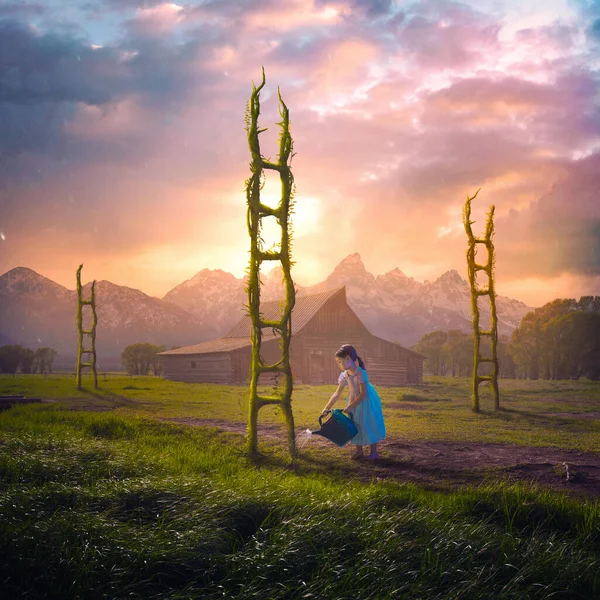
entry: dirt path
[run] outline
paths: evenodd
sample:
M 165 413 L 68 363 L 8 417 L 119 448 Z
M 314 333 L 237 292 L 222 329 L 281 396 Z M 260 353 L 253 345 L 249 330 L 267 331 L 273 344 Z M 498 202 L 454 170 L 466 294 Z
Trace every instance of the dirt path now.
M 386 439 L 379 444 L 381 457 L 378 461 L 348 461 L 347 471 L 368 479 L 377 478 L 393 478 L 399 481 L 412 482 L 432 488 L 469 483 L 476 484 L 490 478 L 536 482 L 543 486 L 589 498 L 600 498 L 600 453 L 587 453 L 565 450 L 553 447 L 530 447 L 506 444 L 455 442 L 426 442 Z M 245 435 L 246 424 L 223 421 L 188 418 L 166 418 L 161 420 L 194 426 L 208 426 Z M 260 437 L 284 443 L 285 436 L 280 426 L 263 424 L 258 427 Z M 313 436 L 309 443 L 316 446 L 331 447 L 332 443 L 318 436 Z M 339 456 L 348 456 L 352 450 L 342 447 Z M 298 429 L 297 440 L 302 440 L 304 430 Z

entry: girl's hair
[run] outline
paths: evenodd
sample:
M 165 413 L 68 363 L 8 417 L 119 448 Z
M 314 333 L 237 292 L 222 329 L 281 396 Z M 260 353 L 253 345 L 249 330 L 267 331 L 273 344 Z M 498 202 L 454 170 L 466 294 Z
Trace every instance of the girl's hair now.
M 365 365 L 362 359 L 358 356 L 356 351 L 354 347 L 348 344 L 343 344 L 334 355 L 341 358 L 349 356 L 353 361 L 358 359 L 361 368 L 365 369 Z

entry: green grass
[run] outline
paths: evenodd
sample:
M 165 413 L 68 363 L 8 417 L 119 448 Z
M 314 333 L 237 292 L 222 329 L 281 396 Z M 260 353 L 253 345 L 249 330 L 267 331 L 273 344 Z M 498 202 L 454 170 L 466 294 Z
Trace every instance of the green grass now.
M 594 452 L 600 450 L 600 419 L 578 419 L 552 414 L 568 412 L 579 413 L 600 411 L 600 383 L 588 381 L 500 380 L 501 411 L 494 411 L 492 398 L 487 386 L 481 385 L 480 415 L 473 414 L 470 403 L 471 385 L 469 378 L 426 377 L 425 385 L 400 388 L 377 388 L 382 400 L 389 435 L 406 440 L 433 440 L 464 441 L 466 430 L 473 441 L 510 443 L 529 446 L 548 446 Z M 0 375 L 0 394 L 23 394 L 30 397 L 55 398 L 59 407 L 113 410 L 116 415 L 170 419 L 183 418 L 225 420 L 242 424 L 247 422 L 248 387 L 234 386 L 174 382 L 155 377 L 113 375 L 99 379 L 99 390 L 95 390 L 90 375 L 84 376 L 84 390 L 77 392 L 73 377 L 54 375 L 45 379 L 40 375 Z M 311 386 L 298 384 L 293 391 L 293 408 L 296 427 L 316 429 L 318 416 L 335 389 L 335 385 Z M 281 423 L 280 411 L 275 407 L 266 407 L 259 412 L 259 423 Z M 269 392 L 273 389 L 264 387 L 262 391 Z
M 0 377 L 0 392 L 58 398 L 56 403 L 17 407 L 0 414 L 0 592 L 1 598 L 353 598 L 476 598 L 480 599 L 563 598 L 600 599 L 600 505 L 530 486 L 497 482 L 440 492 L 391 481 L 362 482 L 349 476 L 344 452 L 336 448 L 304 452 L 300 460 L 290 464 L 283 444 L 260 443 L 265 456 L 255 463 L 245 456 L 243 436 L 220 433 L 211 427 L 189 427 L 160 421 L 157 417 L 211 418 L 245 422 L 247 389 L 203 384 L 182 384 L 153 378 L 108 377 L 97 393 L 86 378 L 87 391 L 77 394 L 73 379 L 18 375 Z M 427 379 L 427 386 L 380 390 L 389 430 L 408 439 L 465 439 L 465 431 L 477 439 L 523 442 L 523 434 L 543 444 L 599 450 L 599 432 L 592 420 L 545 417 L 541 413 L 599 410 L 598 384 L 587 382 L 501 382 L 505 411 L 494 415 L 490 398 L 481 416 L 470 413 L 468 380 Z M 296 387 L 293 406 L 298 426 L 311 426 L 335 386 Z M 275 410 L 261 414 L 261 421 L 279 420 Z

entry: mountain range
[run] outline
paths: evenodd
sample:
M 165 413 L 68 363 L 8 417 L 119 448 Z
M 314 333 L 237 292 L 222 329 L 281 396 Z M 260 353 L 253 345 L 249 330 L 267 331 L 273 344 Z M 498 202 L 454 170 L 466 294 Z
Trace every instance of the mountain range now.
M 183 346 L 221 337 L 243 316 L 248 298 L 245 289 L 247 278 L 239 279 L 230 273 L 205 268 L 190 279 L 176 286 L 161 298 L 150 296 L 137 289 L 117 285 L 105 280 L 97 281 L 95 286 L 98 321 L 96 342 L 98 369 L 105 370 L 120 368 L 120 354 L 127 345 L 138 342 Z M 299 297 L 345 286 L 348 304 L 374 335 L 411 347 L 426 333 L 435 330 L 460 329 L 468 333 L 472 332 L 470 291 L 468 282 L 455 270 L 448 271 L 432 282 L 419 283 L 396 268 L 382 275 L 374 276 L 367 271 L 357 252 L 342 260 L 325 280 L 308 288 L 294 284 Z M 76 360 L 77 330 L 75 318 L 77 307 L 77 293 L 25 267 L 17 267 L 0 276 L 0 344 L 19 343 L 32 349 L 48 346 L 58 350 L 55 369 L 73 369 Z M 534 309 L 517 300 L 496 296 L 499 335 L 510 335 L 525 314 Z M 284 294 L 282 270 L 278 267 L 261 276 L 261 301 L 279 300 Z M 489 299 L 484 297 L 480 299 L 481 327 L 489 327 Z M 87 305 L 83 310 L 83 326 L 88 329 L 92 312 Z M 90 299 L 92 283 L 83 284 L 83 299 Z M 84 335 L 84 348 L 89 337 Z

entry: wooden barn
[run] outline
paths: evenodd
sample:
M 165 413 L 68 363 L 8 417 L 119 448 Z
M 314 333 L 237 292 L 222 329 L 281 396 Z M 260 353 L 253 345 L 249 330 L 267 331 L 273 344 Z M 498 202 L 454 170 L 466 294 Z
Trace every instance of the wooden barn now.
M 424 356 L 400 345 L 372 335 L 347 303 L 345 286 L 334 290 L 296 298 L 292 314 L 292 339 L 290 343 L 290 359 L 294 382 L 308 384 L 336 384 L 340 372 L 334 356 L 341 344 L 348 343 L 354 346 L 365 364 L 371 383 L 381 386 L 398 386 L 422 383 Z M 177 381 L 248 385 L 251 355 L 251 316 L 244 316 L 223 338 L 160 353 L 164 378 Z M 268 365 L 281 359 L 280 337 L 274 335 L 272 329 L 262 329 L 261 356 Z M 262 318 L 276 320 L 280 318 L 280 301 L 261 302 Z M 272 385 L 277 374 L 268 373 L 260 376 L 259 385 Z

